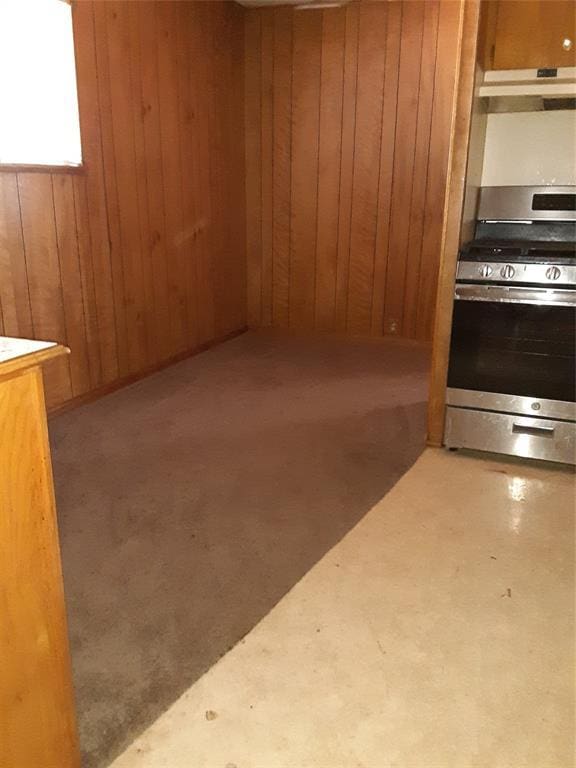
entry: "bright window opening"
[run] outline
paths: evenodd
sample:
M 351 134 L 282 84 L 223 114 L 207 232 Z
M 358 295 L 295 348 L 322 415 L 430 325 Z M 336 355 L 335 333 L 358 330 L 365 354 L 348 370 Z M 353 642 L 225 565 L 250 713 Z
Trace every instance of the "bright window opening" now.
M 0 0 L 0 164 L 74 166 L 81 164 L 81 150 L 71 8 L 65 0 Z

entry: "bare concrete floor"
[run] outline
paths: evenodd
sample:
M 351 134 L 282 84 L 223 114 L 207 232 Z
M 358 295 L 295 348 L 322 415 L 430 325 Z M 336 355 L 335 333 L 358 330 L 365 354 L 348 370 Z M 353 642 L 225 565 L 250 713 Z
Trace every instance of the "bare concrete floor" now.
M 385 498 L 292 589 L 260 624 L 190 689 L 113 764 L 113 768 L 569 768 L 574 765 L 574 476 L 568 471 L 518 462 L 497 461 L 428 450 Z
M 164 712 L 183 692 L 258 623 L 306 572 L 362 518 L 416 460 L 424 445 L 428 351 L 402 343 L 300 338 L 251 332 L 101 400 L 54 419 L 50 422 L 64 573 L 84 768 L 103 766 Z

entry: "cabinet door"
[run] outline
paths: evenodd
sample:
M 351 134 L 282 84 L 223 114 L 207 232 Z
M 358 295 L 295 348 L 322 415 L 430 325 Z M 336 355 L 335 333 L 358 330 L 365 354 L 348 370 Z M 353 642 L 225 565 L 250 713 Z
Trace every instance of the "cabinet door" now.
M 576 66 L 576 48 L 575 44 L 576 30 L 576 4 L 571 0 L 499 0 L 498 4 L 494 46 L 491 69 L 514 69 Z M 566 40 L 570 40 L 572 44 L 571 50 L 565 50 L 562 43 Z

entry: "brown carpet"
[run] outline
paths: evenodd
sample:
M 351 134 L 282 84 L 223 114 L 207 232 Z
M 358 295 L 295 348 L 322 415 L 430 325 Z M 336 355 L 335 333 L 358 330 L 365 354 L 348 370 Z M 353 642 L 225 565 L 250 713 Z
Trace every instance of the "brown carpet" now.
M 330 338 L 307 339 L 253 331 L 96 402 L 50 420 L 50 424 L 77 703 L 84 768 L 105 765 L 272 608 L 283 595 L 381 498 L 413 463 L 424 447 L 428 355 L 425 349 L 396 342 L 347 341 Z

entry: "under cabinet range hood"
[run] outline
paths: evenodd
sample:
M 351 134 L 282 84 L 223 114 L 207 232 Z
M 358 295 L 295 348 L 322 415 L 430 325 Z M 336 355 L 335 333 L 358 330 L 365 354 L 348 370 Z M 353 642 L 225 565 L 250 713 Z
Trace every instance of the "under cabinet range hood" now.
M 509 70 L 500 70 L 486 71 L 478 95 L 482 97 L 501 97 L 530 96 L 551 99 L 557 98 L 568 99 L 576 97 L 576 67 L 560 67 L 556 68 Z
M 488 112 L 498 113 L 552 111 L 557 110 L 576 110 L 576 67 L 564 67 L 560 68 L 486 71 L 477 95 L 486 100 Z

